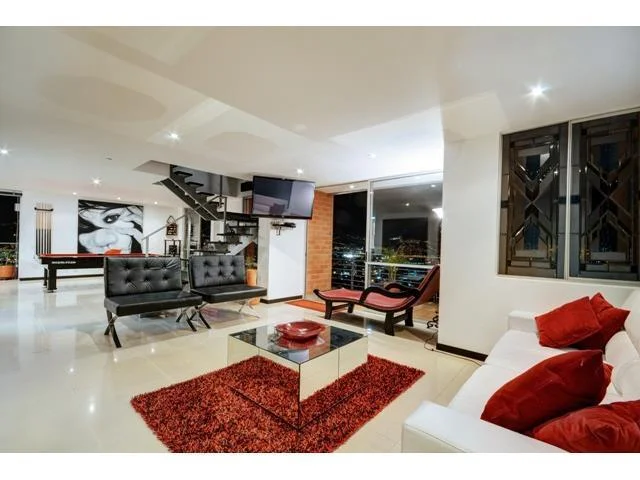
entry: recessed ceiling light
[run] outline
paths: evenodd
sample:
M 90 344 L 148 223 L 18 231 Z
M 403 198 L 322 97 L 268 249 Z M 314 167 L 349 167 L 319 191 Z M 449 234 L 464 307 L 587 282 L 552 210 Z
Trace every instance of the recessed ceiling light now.
M 75 195 L 73 196 L 77 195 L 77 192 L 72 192 L 72 195 Z
M 530 89 L 530 94 L 533 98 L 537 98 L 543 95 L 543 94 L 546 90 L 546 88 L 541 85 L 536 85 Z
M 435 184 L 431 184 L 431 188 L 436 188 L 437 185 Z
M 99 185 L 101 184 L 101 180 L 98 178 L 94 178 L 92 181 L 93 184 L 95 185 Z
M 302 174 L 304 173 L 303 169 L 299 168 L 296 170 L 297 174 Z
M 171 132 L 169 132 L 167 136 L 168 136 L 168 138 L 175 141 L 180 140 L 180 136 L 177 132 L 173 131 Z
M 406 204 L 405 202 L 405 206 L 408 207 L 410 206 L 410 203 L 407 202 Z
M 370 159 L 374 159 L 378 156 L 374 153 L 369 153 L 368 156 Z
M 355 185 L 350 185 L 349 187 L 350 189 L 354 189 L 355 187 Z
M 7 155 L 9 154 L 9 150 L 5 148 L 0 148 L 0 155 Z
M 121 200 L 121 197 L 117 197 L 117 200 Z
M 156 201 L 154 201 L 154 205 L 157 205 L 159 203 Z

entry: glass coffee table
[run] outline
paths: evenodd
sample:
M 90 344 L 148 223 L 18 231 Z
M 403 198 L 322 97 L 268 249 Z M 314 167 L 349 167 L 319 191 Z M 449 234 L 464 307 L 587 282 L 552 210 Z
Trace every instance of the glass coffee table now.
M 232 389 L 295 428 L 300 429 L 355 394 L 365 386 L 368 378 L 367 357 L 369 340 L 365 334 L 328 325 L 312 340 L 301 342 L 294 342 L 282 336 L 276 329 L 276 325 L 268 325 L 231 334 L 228 339 L 227 366 L 234 366 L 233 373 L 227 380 Z

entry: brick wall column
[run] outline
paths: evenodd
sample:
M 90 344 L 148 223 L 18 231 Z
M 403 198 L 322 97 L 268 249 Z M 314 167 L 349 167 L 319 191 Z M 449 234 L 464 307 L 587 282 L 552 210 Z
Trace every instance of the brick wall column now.
M 316 191 L 314 202 L 312 219 L 308 221 L 307 240 L 306 290 L 306 294 L 312 294 L 313 289 L 317 288 L 321 290 L 331 289 L 333 234 L 333 194 Z

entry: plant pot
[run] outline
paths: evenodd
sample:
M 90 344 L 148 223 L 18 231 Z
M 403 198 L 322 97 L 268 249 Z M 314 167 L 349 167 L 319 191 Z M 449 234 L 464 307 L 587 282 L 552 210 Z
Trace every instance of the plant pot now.
M 11 279 L 15 278 L 16 272 L 16 267 L 13 265 L 4 265 L 0 266 L 0 279 Z
M 250 286 L 257 286 L 257 269 L 253 269 L 250 268 L 246 269 L 246 277 L 247 285 Z M 254 305 L 259 303 L 259 298 L 249 299 L 249 305 Z

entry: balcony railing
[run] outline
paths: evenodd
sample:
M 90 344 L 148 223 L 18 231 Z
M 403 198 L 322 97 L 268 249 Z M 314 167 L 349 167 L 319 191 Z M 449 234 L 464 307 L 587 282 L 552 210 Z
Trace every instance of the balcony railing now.
M 383 285 L 390 282 L 397 282 L 410 287 L 417 287 L 423 279 L 426 274 L 432 267 L 431 265 L 419 265 L 377 262 L 369 262 L 369 285 Z

